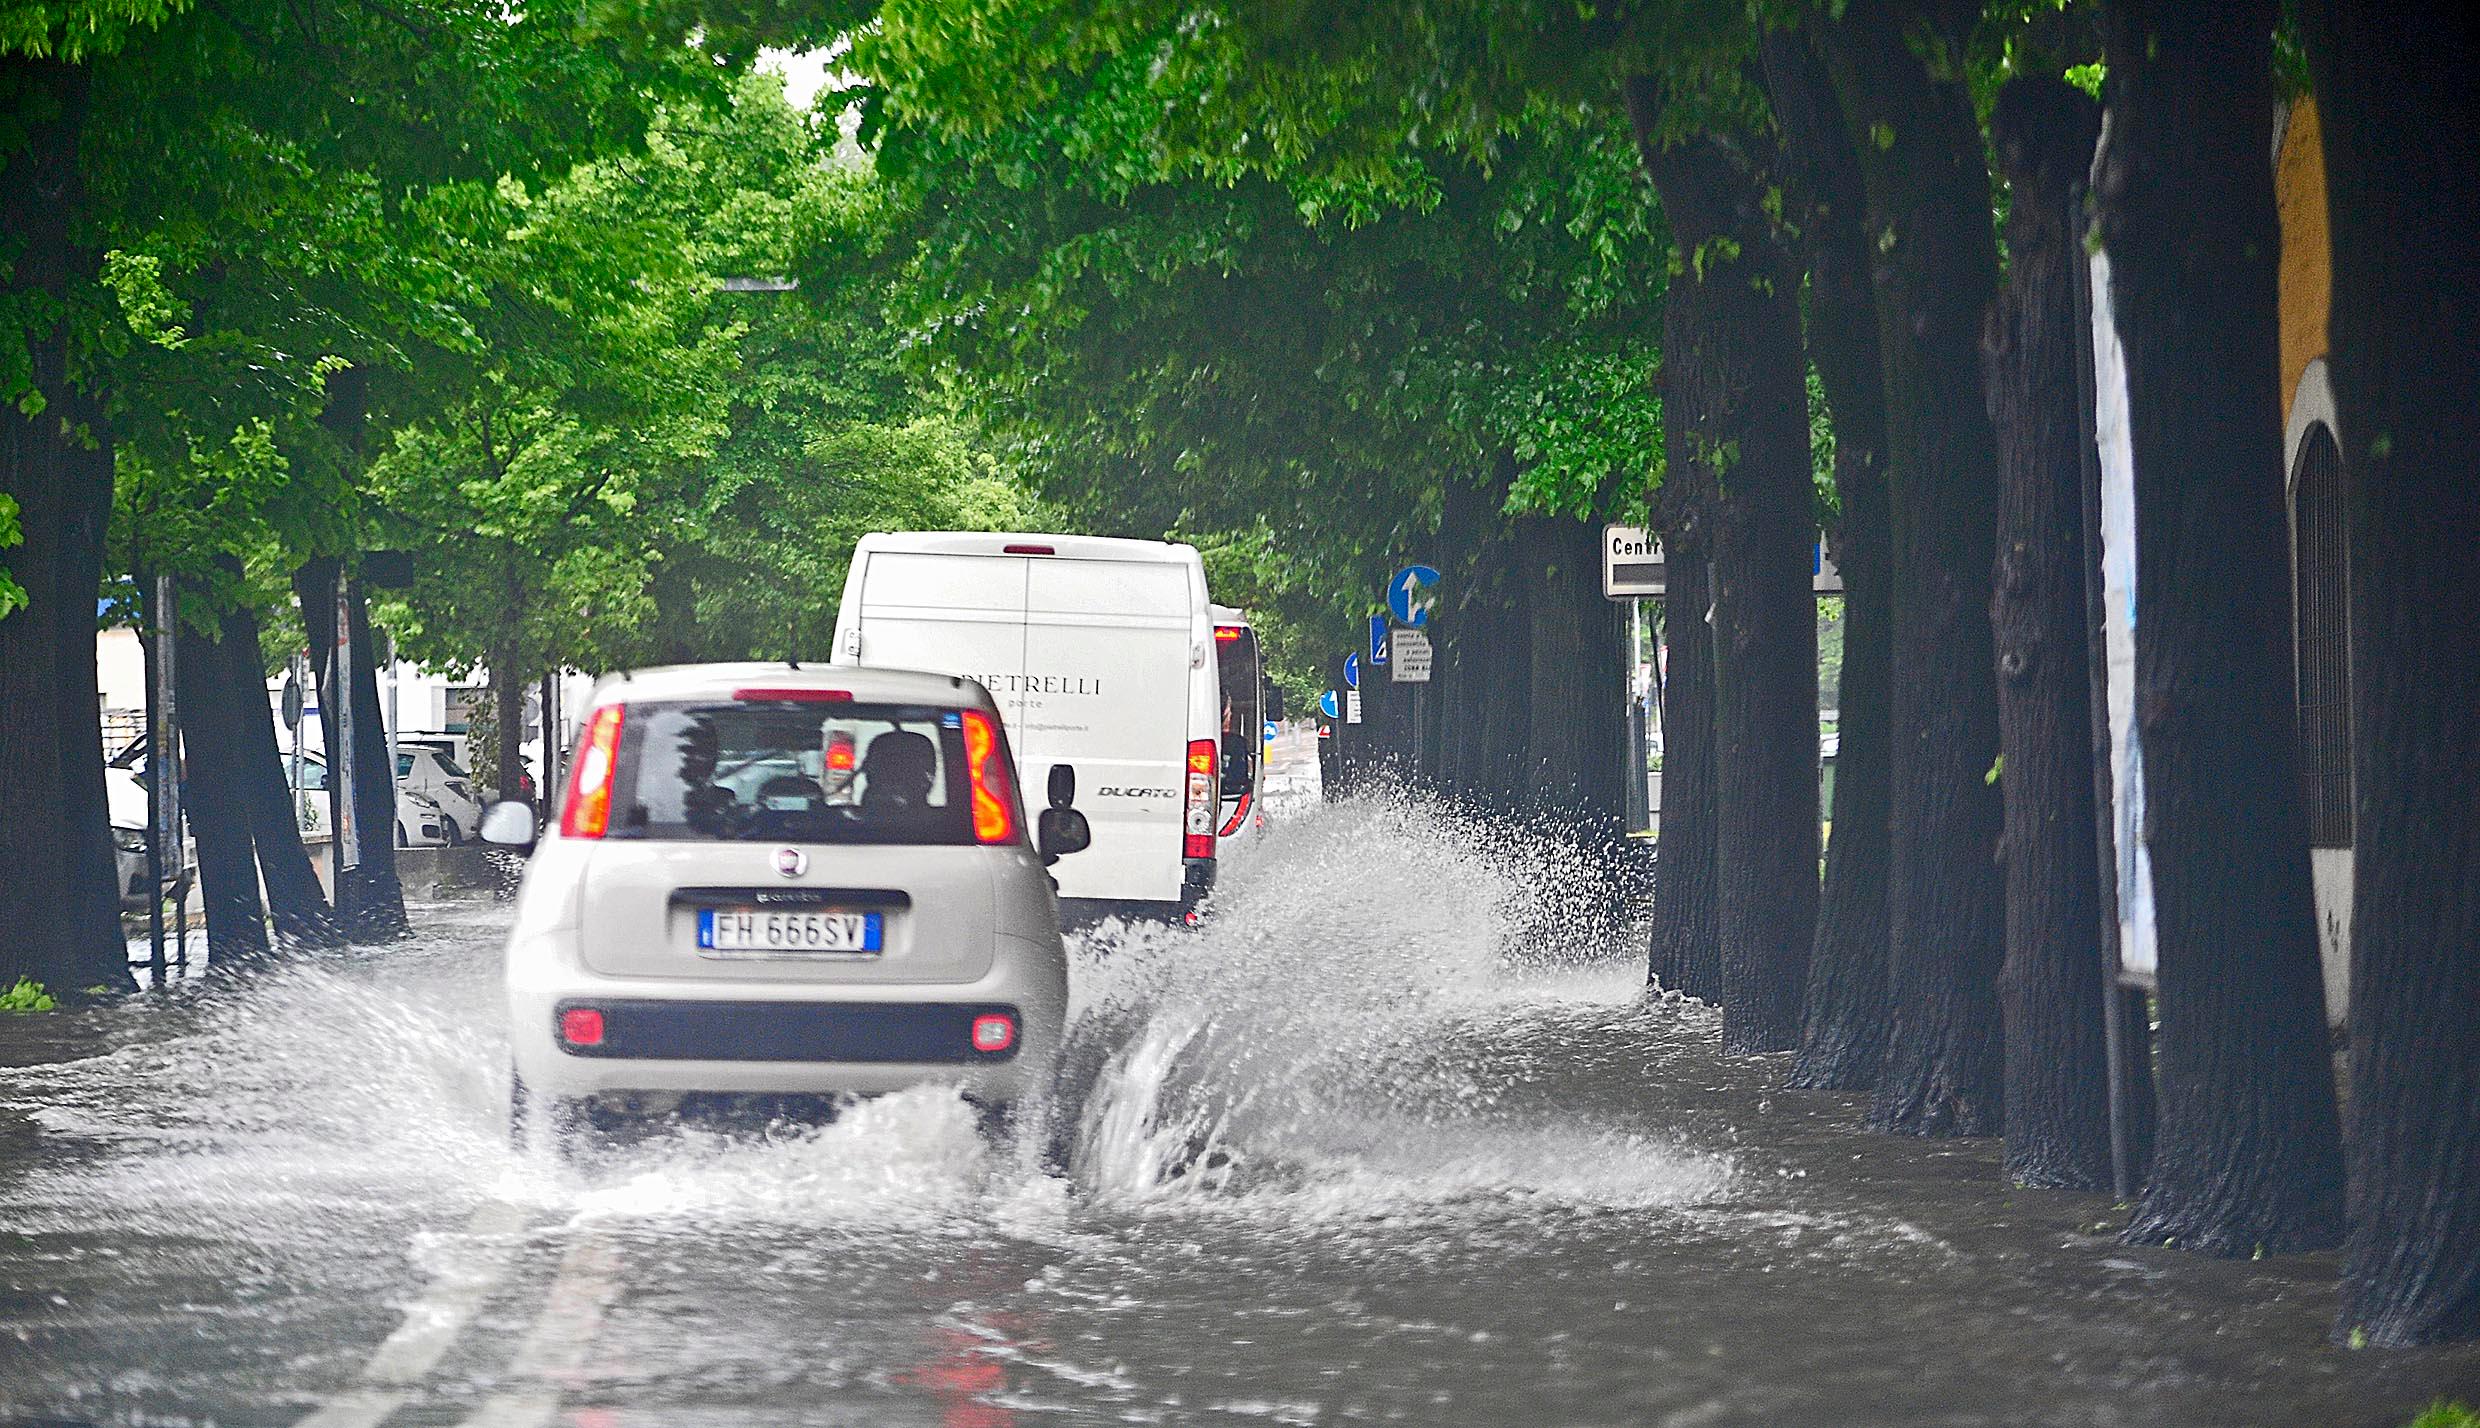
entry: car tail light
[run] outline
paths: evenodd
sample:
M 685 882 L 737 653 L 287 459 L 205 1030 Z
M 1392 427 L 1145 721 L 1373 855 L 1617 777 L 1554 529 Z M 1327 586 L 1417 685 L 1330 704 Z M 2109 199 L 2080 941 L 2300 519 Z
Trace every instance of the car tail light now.
M 1018 840 L 1015 791 L 995 718 L 984 711 L 968 709 L 961 712 L 971 791 L 973 824 L 976 841 L 985 844 L 1004 844 Z
M 853 772 L 857 766 L 857 745 L 854 736 L 848 732 L 838 731 L 831 736 L 825 751 L 825 766 L 830 772 Z
M 794 687 L 777 688 L 767 687 L 749 687 L 735 689 L 732 696 L 736 701 L 755 702 L 798 702 L 803 703 L 852 702 L 854 696 L 846 690 Z
M 1243 791 L 1238 797 L 1234 810 L 1228 819 L 1219 830 L 1219 835 L 1227 837 L 1237 832 L 1247 818 L 1252 802 L 1252 794 Z
M 1241 636 L 1243 627 L 1235 626 L 1216 626 L 1214 636 L 1217 642 L 1236 642 Z
M 1208 738 L 1188 743 L 1184 832 L 1184 856 L 1191 858 L 1211 858 L 1215 854 L 1216 743 Z
M 606 1031 L 604 1013 L 598 1009 L 580 1007 L 563 1010 L 558 1021 L 562 1041 L 571 1046 L 599 1046 L 604 1042 Z
M 611 793 L 625 707 L 613 703 L 595 709 L 580 744 L 563 811 L 561 830 L 564 837 L 596 839 L 603 837 L 609 822 Z
M 975 1017 L 971 1025 L 970 1039 L 973 1050 L 980 1053 L 993 1054 L 1006 1051 L 1014 1045 L 1017 1033 L 1014 1017 L 1004 1014 L 986 1014 Z

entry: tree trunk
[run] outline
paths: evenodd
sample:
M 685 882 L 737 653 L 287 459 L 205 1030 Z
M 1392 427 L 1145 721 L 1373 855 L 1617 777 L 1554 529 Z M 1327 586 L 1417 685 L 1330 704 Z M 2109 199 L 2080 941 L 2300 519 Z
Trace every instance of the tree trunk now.
M 1675 451 L 1652 510 L 1655 527 L 1665 555 L 1661 799 L 1655 843 L 1648 980 L 1660 989 L 1718 1003 L 1722 986 L 1715 845 L 1713 634 L 1708 618 L 1708 571 L 1701 514 L 1687 489 L 1694 479 Z
M 242 756 L 238 768 L 240 799 L 248 817 L 270 919 L 276 938 L 285 943 L 324 948 L 342 943 L 342 933 L 301 837 L 283 749 L 279 746 L 274 717 L 265 697 L 258 622 L 250 610 L 241 606 L 225 616 L 218 648 L 233 701 Z
M 1714 649 L 1713 740 L 1718 931 L 1725 1049 L 1742 1053 L 1796 1050 L 1817 909 L 1818 864 L 1816 608 L 1809 575 L 1816 526 L 1795 269 L 1785 258 L 1763 206 L 1772 175 L 1721 138 L 1702 136 L 1662 146 L 1643 85 L 1629 91 L 1645 167 L 1661 197 L 1677 250 L 1677 268 L 1664 299 L 1663 405 L 1673 471 L 1695 463 L 1699 488 L 1709 491 Z
M 295 571 L 293 579 L 309 641 L 313 668 L 322 692 L 320 707 L 328 763 L 332 827 L 342 829 L 339 742 L 334 714 L 339 698 L 351 699 L 356 780 L 352 815 L 358 826 L 359 866 L 343 868 L 340 841 L 333 869 L 336 914 L 351 942 L 390 941 L 409 932 L 395 862 L 396 824 L 391 752 L 381 718 L 371 636 L 360 588 L 353 588 L 350 612 L 350 690 L 338 691 L 330 674 L 336 638 L 335 558 L 318 556 Z
M 1624 689 L 1608 604 L 1600 594 L 1597 529 L 1567 516 L 1533 515 L 1518 521 L 1531 620 L 1529 667 L 1519 674 L 1529 691 L 1528 746 L 1523 801 L 1528 812 L 1594 848 L 1606 850 L 1624 833 L 1620 754 L 1624 738 Z
M 252 831 L 241 790 L 245 752 L 224 650 L 184 621 L 176 632 L 175 683 L 182 745 L 183 807 L 196 844 L 210 966 L 228 968 L 266 957 L 268 945 Z
M 2127 1238 L 2237 1256 L 2335 1245 L 2342 1235 L 2342 1179 L 2294 731 L 2288 543 L 2281 451 L 2276 270 L 2279 247 L 2271 164 L 2273 0 L 2207 7 L 2121 2 L 2105 12 L 2111 130 L 2096 172 L 2111 273 L 2110 305 L 2124 350 L 2137 521 L 2136 715 L 2144 756 L 2146 823 L 2158 931 L 2161 1113 L 2151 1179 Z
M 514 646 L 493 651 L 488 673 L 496 728 L 495 761 L 496 797 L 500 800 L 532 801 L 524 789 L 523 740 L 523 683 L 517 675 Z
M 2480 701 L 2480 648 L 2471 640 L 2471 612 L 2480 606 L 2480 425 L 2470 387 L 2480 362 L 2480 61 L 2469 17 L 2435 9 L 2310 0 L 2305 9 L 2323 121 L 2334 267 L 2330 362 L 2353 513 L 2351 636 L 2356 807 L 2351 984 L 2350 1223 L 2336 1336 L 2395 1346 L 2480 1337 L 2480 1042 L 2471 1021 L 2480 996 L 2480 751 L 2467 726 Z
M 1764 61 L 1769 90 L 1792 168 L 1790 190 L 1809 270 L 1806 346 L 1831 412 L 1839 515 L 1829 538 L 1843 582 L 1845 622 L 1832 819 L 1800 1048 L 1788 1082 L 1796 1087 L 1861 1090 L 1877 1085 L 1888 1033 L 1888 723 L 1892 656 L 1888 497 L 1884 469 L 1885 417 L 1867 258 L 1860 226 L 1865 199 L 1861 177 L 1830 80 L 1809 36 L 1777 30 L 1765 40 Z
M 112 457 L 94 405 L 69 385 L 67 333 L 43 317 L 63 311 L 93 278 L 97 255 L 76 246 L 74 231 L 85 198 L 78 168 L 78 136 L 86 111 L 87 72 L 49 60 L 0 59 L 0 102 L 25 122 L 12 149 L 0 151 L 0 249 L 13 259 L 0 302 L 25 306 L 25 387 L 5 392 L 0 408 L 0 489 L 16 506 L 24 543 L 0 551 L 0 558 L 28 600 L 0 621 L 0 805 L 0 972 L 0 990 L 27 976 L 60 993 L 133 986 L 119 925 L 117 877 L 105 792 L 95 664 L 95 603 L 101 583 L 103 529 L 111 499 Z
M 2068 204 L 2098 135 L 2098 106 L 2059 79 L 2018 77 L 2000 95 L 1992 127 L 2012 191 L 2007 223 L 2008 278 L 1988 321 L 1985 343 L 1989 411 L 2001 455 L 2001 494 L 1992 610 L 2003 756 L 2007 937 L 2000 988 L 2005 1030 L 2006 1170 L 2012 1183 L 2032 1188 L 2104 1189 L 2112 1183 L 2094 778 L 2082 507 L 2085 434 L 2076 365 L 2080 358 L 2074 265 L 2086 261 L 2076 232 L 2069 231 Z
M 1870 1122 L 1882 1130 L 1921 1135 L 1993 1135 L 2002 1125 L 2001 1031 L 1996 984 L 2003 953 L 2004 897 L 1995 860 L 2003 813 L 1989 774 L 1999 749 L 1988 608 L 1995 525 L 1996 453 L 1980 391 L 1979 331 L 1995 282 L 1995 245 L 1981 135 L 1966 87 L 1962 35 L 1934 25 L 1925 5 L 1853 0 L 1842 21 L 1822 26 L 1823 50 L 1863 177 L 1887 428 L 1894 590 L 1888 983 L 1894 1020 Z

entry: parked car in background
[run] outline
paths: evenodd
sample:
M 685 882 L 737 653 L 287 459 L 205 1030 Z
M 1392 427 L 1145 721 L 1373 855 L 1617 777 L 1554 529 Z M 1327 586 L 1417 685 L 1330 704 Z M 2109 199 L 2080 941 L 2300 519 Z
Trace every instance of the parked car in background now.
M 447 845 L 448 818 L 437 801 L 412 787 L 399 786 L 397 798 L 395 840 L 397 847 L 425 847 Z M 304 753 L 299 775 L 292 788 L 299 827 L 306 835 L 323 836 L 329 834 L 328 772 L 322 754 Z M 284 761 L 289 771 L 292 761 L 288 754 Z
M 436 805 L 441 815 L 441 830 L 448 845 L 459 845 L 477 836 L 483 808 L 474 790 L 469 771 L 446 748 L 427 742 L 400 741 L 396 751 L 399 788 L 416 792 Z
M 107 803 L 115 852 L 116 884 L 122 908 L 126 911 L 142 911 L 151 904 L 147 847 L 147 829 L 150 817 L 149 792 L 143 778 L 127 767 L 106 768 Z M 183 897 L 195 872 L 195 842 L 186 838 L 179 857 L 166 856 L 162 890 L 168 896 Z

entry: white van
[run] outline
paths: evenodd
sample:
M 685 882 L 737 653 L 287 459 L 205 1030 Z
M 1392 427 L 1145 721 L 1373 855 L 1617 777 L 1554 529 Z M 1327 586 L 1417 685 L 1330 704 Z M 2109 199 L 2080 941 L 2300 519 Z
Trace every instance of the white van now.
M 1195 548 L 1182 544 L 1068 535 L 942 532 L 869 534 L 855 548 L 832 647 L 835 663 L 960 674 L 980 681 L 997 701 L 1018 767 L 1072 766 L 1091 833 L 1091 849 L 1055 869 L 1064 912 L 1072 917 L 1119 911 L 1194 921 L 1197 903 L 1213 883 L 1220 823 L 1221 704 L 1204 572 Z

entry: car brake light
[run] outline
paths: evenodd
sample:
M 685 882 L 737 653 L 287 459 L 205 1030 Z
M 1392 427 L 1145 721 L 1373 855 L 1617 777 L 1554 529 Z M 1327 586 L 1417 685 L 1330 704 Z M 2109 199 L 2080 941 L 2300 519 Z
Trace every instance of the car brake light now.
M 1188 743 L 1184 832 L 1184 856 L 1191 858 L 1212 858 L 1215 851 L 1214 807 L 1216 795 L 1215 777 L 1217 748 L 1214 740 L 1200 739 Z
M 782 688 L 753 687 L 736 689 L 732 696 L 736 701 L 759 702 L 794 702 L 809 703 L 832 702 L 850 702 L 854 699 L 850 691 L 818 688 Z
M 1016 1039 L 1017 1029 L 1013 1018 L 1004 1014 L 977 1015 L 972 1021 L 970 1036 L 972 1048 L 978 1053 L 1002 1053 L 1012 1047 Z
M 603 1043 L 606 1031 L 604 1013 L 597 1008 L 568 1008 L 560 1013 L 559 1026 L 561 1039 L 571 1046 L 598 1046 Z
M 625 706 L 613 704 L 596 708 L 582 737 L 563 811 L 561 830 L 564 837 L 595 839 L 603 837 L 609 822 L 611 792 Z
M 1242 627 L 1234 626 L 1216 626 L 1214 636 L 1217 642 L 1235 642 L 1241 637 Z
M 851 772 L 857 768 L 857 745 L 853 734 L 839 731 L 832 735 L 825 751 L 825 765 L 828 770 L 836 772 Z
M 1014 789 L 994 716 L 984 711 L 968 709 L 961 712 L 971 792 L 973 828 L 977 842 L 985 844 L 1002 844 L 1016 841 L 1017 833 Z
M 1057 554 L 1054 546 L 1040 544 L 1008 544 L 1003 547 L 1003 553 L 1015 555 L 1038 555 L 1049 556 Z

